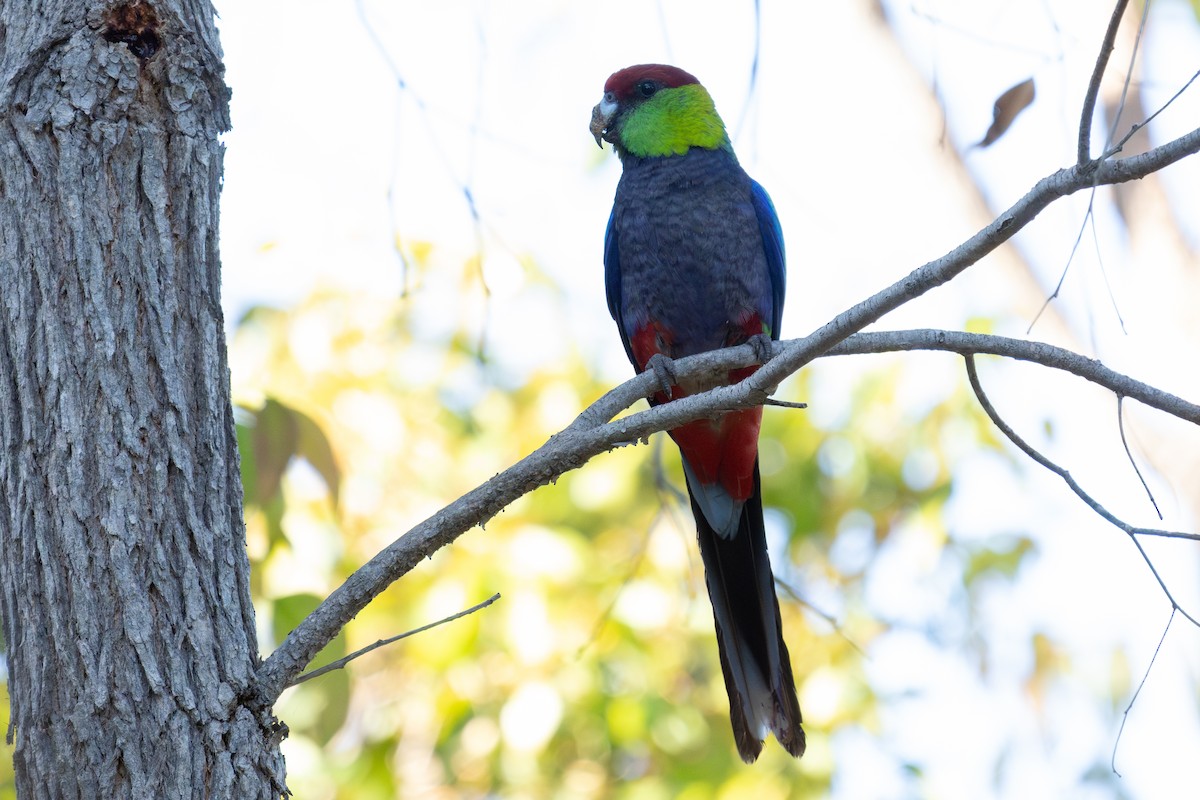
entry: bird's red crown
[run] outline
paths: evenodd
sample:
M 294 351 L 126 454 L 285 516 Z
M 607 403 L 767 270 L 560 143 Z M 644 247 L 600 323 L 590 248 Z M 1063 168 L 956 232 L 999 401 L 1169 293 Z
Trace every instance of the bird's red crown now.
M 660 64 L 642 64 L 628 67 L 613 73 L 605 83 L 604 90 L 606 94 L 610 92 L 619 98 L 625 98 L 632 95 L 637 85 L 645 81 L 655 81 L 667 88 L 673 88 L 700 83 L 692 74 L 673 66 Z

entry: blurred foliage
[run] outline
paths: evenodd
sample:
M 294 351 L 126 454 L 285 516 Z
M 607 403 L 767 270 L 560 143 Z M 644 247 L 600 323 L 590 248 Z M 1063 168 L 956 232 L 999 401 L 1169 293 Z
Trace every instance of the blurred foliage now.
M 673 447 L 629 447 L 609 453 L 528 496 L 413 571 L 364 610 L 313 665 L 458 611 L 499 591 L 500 602 L 476 614 L 376 652 L 286 693 L 276 711 L 291 729 L 285 745 L 292 789 L 303 798 L 477 797 L 772 798 L 823 796 L 832 781 L 831 733 L 842 726 L 872 726 L 877 697 L 863 674 L 861 653 L 890 623 L 868 610 L 862 594 L 869 570 L 897 529 L 924 540 L 935 563 L 953 545 L 941 517 L 957 457 L 994 442 L 961 392 L 932 404 L 920 418 L 910 418 L 895 397 L 904 373 L 897 365 L 857 382 L 835 424 L 819 430 L 806 412 L 767 410 L 761 458 L 770 530 L 788 554 L 778 565 L 785 627 L 811 742 L 802 766 L 770 743 L 756 769 L 746 770 L 733 750 L 711 616 Z M 464 312 L 448 327 L 420 323 L 421 290 L 406 298 L 320 293 L 287 311 L 256 307 L 241 320 L 231 346 L 247 494 L 247 528 L 264 652 L 270 650 L 310 606 L 395 537 L 544 442 L 605 390 L 582 353 L 514 376 L 480 352 L 477 316 Z M 953 564 L 968 582 L 982 576 L 1012 576 L 1031 548 L 1019 538 L 994 548 L 973 543 Z M 458 265 L 460 291 L 482 296 L 474 264 Z M 807 397 L 807 372 L 784 389 L 794 400 Z M 543 286 L 545 278 L 526 263 L 526 283 Z

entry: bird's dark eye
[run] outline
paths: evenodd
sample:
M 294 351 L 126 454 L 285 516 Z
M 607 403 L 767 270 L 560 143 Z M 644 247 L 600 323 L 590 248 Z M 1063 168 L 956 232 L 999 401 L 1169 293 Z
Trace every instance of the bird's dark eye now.
M 655 82 L 651 81 L 643 81 L 636 86 L 637 90 L 643 98 L 650 98 L 659 88 Z

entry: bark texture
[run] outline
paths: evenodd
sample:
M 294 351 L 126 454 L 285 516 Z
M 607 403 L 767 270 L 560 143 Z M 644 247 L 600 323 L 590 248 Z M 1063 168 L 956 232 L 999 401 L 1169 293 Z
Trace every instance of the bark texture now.
M 228 128 L 228 96 L 211 4 L 189 0 L 99 4 L 75 0 L 15 2 L 0 2 L 0 401 L 0 607 L 9 673 L 18 793 L 21 798 L 263 798 L 284 794 L 284 770 L 270 713 L 246 708 L 258 658 L 242 517 L 242 500 L 219 291 L 218 204 L 223 149 L 217 137 Z

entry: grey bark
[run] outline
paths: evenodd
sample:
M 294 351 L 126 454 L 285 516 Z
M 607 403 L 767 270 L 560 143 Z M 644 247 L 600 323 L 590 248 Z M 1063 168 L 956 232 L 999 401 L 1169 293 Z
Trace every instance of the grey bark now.
M 106 6 L 80 0 L 0 4 L 0 461 L 0 612 L 5 638 L 18 795 L 22 798 L 260 798 L 284 794 L 284 768 L 270 710 L 251 711 L 244 703 L 259 665 L 242 518 L 242 500 L 219 291 L 218 202 L 223 150 L 217 137 L 228 128 L 228 99 L 211 4 L 186 0 Z

